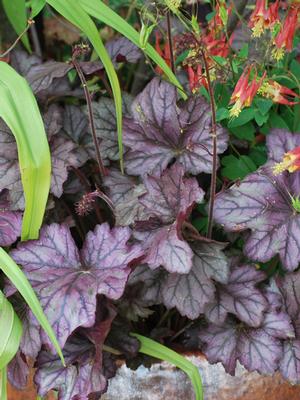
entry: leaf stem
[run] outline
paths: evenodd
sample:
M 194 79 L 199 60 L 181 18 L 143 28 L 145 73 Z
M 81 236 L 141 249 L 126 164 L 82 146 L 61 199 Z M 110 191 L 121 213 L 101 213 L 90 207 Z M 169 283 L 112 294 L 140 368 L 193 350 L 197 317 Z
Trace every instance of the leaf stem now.
M 93 113 L 92 106 L 91 96 L 87 86 L 87 83 L 83 72 L 76 58 L 75 52 L 73 52 L 72 60 L 72 64 L 73 64 L 78 74 L 80 80 L 82 84 L 84 91 L 87 105 L 89 121 L 91 131 L 95 148 L 97 161 L 99 169 L 99 171 L 102 177 L 106 176 L 106 172 L 102 161 L 98 140 L 97 138 L 95 126 Z
M 166 15 L 167 19 L 167 32 L 169 46 L 170 52 L 171 70 L 175 76 L 175 64 L 173 46 L 172 37 L 171 24 L 170 13 L 168 10 Z
M 212 161 L 212 170 L 210 190 L 210 196 L 208 218 L 208 222 L 207 237 L 211 238 L 212 234 L 213 218 L 213 212 L 216 192 L 217 172 L 217 133 L 216 112 L 216 108 L 215 104 L 214 95 L 211 82 L 209 69 L 208 62 L 205 53 L 200 44 L 200 51 L 203 59 L 207 82 L 210 100 L 210 104 L 212 117 L 211 132 L 213 148 Z M 198 43 L 199 44 L 198 40 L 196 39 Z
M 0 54 L 0 58 L 3 58 L 7 56 L 15 47 L 21 39 L 23 36 L 28 30 L 35 22 L 34 20 L 28 19 L 28 22 L 26 27 L 23 31 L 17 38 L 13 43 L 4 53 Z

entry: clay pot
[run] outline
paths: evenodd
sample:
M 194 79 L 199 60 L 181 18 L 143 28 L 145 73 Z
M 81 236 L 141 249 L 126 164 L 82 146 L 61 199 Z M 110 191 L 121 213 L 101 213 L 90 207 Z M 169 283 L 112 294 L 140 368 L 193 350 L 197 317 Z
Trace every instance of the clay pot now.
M 283 380 L 279 373 L 272 376 L 261 376 L 256 373 L 248 373 L 240 364 L 237 368 L 236 376 L 233 377 L 227 374 L 221 364 L 210 365 L 202 354 L 197 355 L 187 356 L 192 362 L 198 366 L 203 382 L 205 400 L 299 400 L 300 396 L 300 386 L 294 386 Z M 107 393 L 102 396 L 101 400 L 194 400 L 193 390 L 189 380 L 184 373 L 169 365 L 168 363 L 163 362 L 154 365 L 149 369 L 141 366 L 135 371 L 128 369 L 124 363 L 119 369 L 116 376 L 110 381 Z M 36 400 L 36 394 L 31 384 L 27 391 L 21 392 L 9 391 L 8 400 Z M 49 397 L 49 399 L 53 400 L 55 397 Z

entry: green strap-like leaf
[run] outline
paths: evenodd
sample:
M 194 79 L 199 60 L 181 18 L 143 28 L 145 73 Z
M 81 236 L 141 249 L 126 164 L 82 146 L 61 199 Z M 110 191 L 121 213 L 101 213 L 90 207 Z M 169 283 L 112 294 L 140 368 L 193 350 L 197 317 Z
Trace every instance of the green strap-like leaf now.
M 17 143 L 19 160 L 21 175 L 25 198 L 25 209 L 22 228 L 22 240 L 37 239 L 43 218 L 50 187 L 51 173 L 51 164 L 50 153 L 46 135 L 43 123 L 36 100 L 26 80 L 19 75 L 14 69 L 4 62 L 0 62 L 0 115 L 9 127 L 14 135 Z
M 139 350 L 140 352 L 153 357 L 163 360 L 173 364 L 177 367 L 184 371 L 190 378 L 194 388 L 196 400 L 203 400 L 203 391 L 201 378 L 197 367 L 185 358 L 174 351 L 150 339 L 135 333 L 130 334 L 137 338 L 140 342 L 141 346 Z
M 73 24 L 79 28 L 83 32 L 84 32 L 90 41 L 102 62 L 108 76 L 113 92 L 116 110 L 118 139 L 120 156 L 121 169 L 123 170 L 123 155 L 122 132 L 122 102 L 121 91 L 117 75 L 111 60 L 97 30 L 96 26 L 90 17 L 81 6 L 78 1 L 68 0 L 47 0 L 47 3 L 50 5 Z
M 30 5 L 31 10 L 31 14 L 30 16 L 32 19 L 36 17 L 44 7 L 46 4 L 46 0 L 31 0 Z
M 9 301 L 8 301 L 0 290 L 0 370 L 4 369 L 16 354 L 19 347 L 20 342 L 22 334 L 22 324 Z
M 6 367 L 1 370 L 0 371 L 0 399 L 3 400 L 7 400 L 7 371 Z
M 4 9 L 7 16 L 11 24 L 19 37 L 25 30 L 27 25 L 27 18 L 26 11 L 25 0 L 2 0 Z M 21 39 L 24 45 L 29 52 L 31 52 L 30 44 L 27 33 L 22 35 Z
M 46 333 L 56 349 L 63 363 L 64 361 L 62 353 L 60 347 L 53 331 L 43 311 L 36 295 L 29 282 L 26 277 L 22 271 L 10 256 L 0 247 L 0 268 L 9 279 L 23 297 L 38 321 Z
M 109 7 L 100 0 L 77 0 L 80 4 L 88 14 L 98 19 L 107 25 L 111 26 L 114 29 L 119 32 L 126 37 L 138 47 L 141 48 L 140 38 L 140 34 L 126 21 Z M 187 97 L 180 83 L 169 67 L 163 59 L 148 42 L 142 49 L 147 55 L 150 58 L 162 69 L 170 81 L 172 83 L 178 88 L 183 98 L 186 99 Z

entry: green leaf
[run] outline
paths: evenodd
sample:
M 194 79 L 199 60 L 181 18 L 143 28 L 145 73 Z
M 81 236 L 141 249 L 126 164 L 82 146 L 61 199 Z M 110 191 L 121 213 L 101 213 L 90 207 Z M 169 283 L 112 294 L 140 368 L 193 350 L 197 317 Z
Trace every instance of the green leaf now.
M 225 66 L 227 63 L 227 59 L 223 58 L 225 57 L 217 56 L 211 56 L 211 57 L 215 62 L 221 66 Z
M 10 302 L 6 298 L 0 290 L 0 370 L 4 369 L 16 354 L 18 350 L 22 334 L 22 325 Z
M 251 122 L 249 122 L 241 126 L 233 128 L 230 128 L 230 132 L 235 136 L 240 139 L 245 140 L 247 140 L 251 142 L 254 140 L 256 130 L 254 124 Z
M 25 0 L 2 0 L 4 10 L 10 22 L 19 37 L 25 30 L 27 25 L 26 7 L 25 4 Z M 24 45 L 29 52 L 31 52 L 31 49 L 27 33 L 23 34 L 21 39 Z
M 0 115 L 9 127 L 14 135 L 17 143 L 19 160 L 21 175 L 25 198 L 25 209 L 22 228 L 22 240 L 34 239 L 38 238 L 39 232 L 43 218 L 49 193 L 51 176 L 51 162 L 49 148 L 43 123 L 36 100 L 26 80 L 5 62 L 0 62 Z
M 7 371 L 6 367 L 1 370 L 0 371 L 0 399 L 3 400 L 7 400 Z
M 232 128 L 244 125 L 245 124 L 251 120 L 255 118 L 254 117 L 255 112 L 253 108 L 245 108 L 247 109 L 243 109 L 239 115 L 239 116 L 231 120 L 228 124 L 228 128 Z
M 269 115 L 267 114 L 262 114 L 257 108 L 255 111 L 254 118 L 256 122 L 259 125 L 257 126 L 261 126 L 267 122 L 269 118 Z
M 249 156 L 255 164 L 258 167 L 266 163 L 267 159 L 267 152 L 265 144 L 260 146 L 257 146 L 251 149 L 249 153 Z
M 300 80 L 300 65 L 299 61 L 298 61 L 294 59 L 293 59 L 290 64 L 290 70 L 297 79 Z
M 47 0 L 47 2 L 63 16 L 85 33 L 92 44 L 103 64 L 109 79 L 113 92 L 116 110 L 117 128 L 121 170 L 123 171 L 123 154 L 122 131 L 122 100 L 121 91 L 117 74 L 110 58 L 93 21 L 80 5 L 80 2 L 75 2 L 71 0 Z
M 53 344 L 63 363 L 64 363 L 64 359 L 60 347 L 53 331 L 43 311 L 36 295 L 25 275 L 22 271 L 10 256 L 0 247 L 0 268 L 23 297 L 38 321 L 46 333 Z
M 248 56 L 249 51 L 249 47 L 248 43 L 247 43 L 243 45 L 238 54 L 238 57 L 243 58 L 247 58 Z
M 31 10 L 31 19 L 35 18 L 41 11 L 44 8 L 46 4 L 46 0 L 31 0 L 30 4 Z
M 250 157 L 243 155 L 238 158 L 233 155 L 229 155 L 222 158 L 221 162 L 224 167 L 221 171 L 222 176 L 226 177 L 231 180 L 243 179 L 247 175 L 252 172 L 254 172 L 257 168 L 253 161 L 252 161 Z
M 216 112 L 216 121 L 219 122 L 225 119 L 228 119 L 229 117 L 229 110 L 227 108 L 223 107 L 219 108 Z
M 288 125 L 282 117 L 274 111 L 272 112 L 271 112 L 268 123 L 270 124 L 270 128 L 281 128 L 285 129 L 290 130 L 289 126 Z
M 258 111 L 263 115 L 266 115 L 270 110 L 273 105 L 273 104 L 272 100 L 260 98 L 258 97 L 254 99 L 253 103 L 257 110 Z
M 174 365 L 179 368 L 187 374 L 191 380 L 194 388 L 195 394 L 195 400 L 203 400 L 203 391 L 201 378 L 197 367 L 185 358 L 179 354 L 163 345 L 141 335 L 135 333 L 131 333 L 131 335 L 137 338 L 140 342 L 141 346 L 139 352 L 143 353 L 150 356 L 166 361 Z
M 110 26 L 126 37 L 138 47 L 140 47 L 140 36 L 138 32 L 118 14 L 100 0 L 78 0 L 79 3 L 84 9 L 88 14 L 98 19 L 104 23 Z M 148 42 L 143 50 L 148 57 L 150 58 L 162 69 L 169 80 L 172 83 L 178 88 L 181 95 L 185 100 L 187 97 L 180 83 L 170 68 L 163 59 Z

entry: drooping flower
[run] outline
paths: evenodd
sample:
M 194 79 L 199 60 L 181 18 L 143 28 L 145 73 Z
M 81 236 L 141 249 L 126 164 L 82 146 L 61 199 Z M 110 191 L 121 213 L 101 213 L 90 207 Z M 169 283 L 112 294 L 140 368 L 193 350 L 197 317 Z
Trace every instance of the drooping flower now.
M 261 85 L 265 77 L 266 73 L 258 80 L 256 71 L 251 83 L 250 80 L 250 75 L 253 67 L 250 67 L 246 70 L 245 70 L 239 79 L 232 94 L 230 101 L 230 104 L 234 104 L 230 111 L 230 117 L 236 117 L 240 114 L 241 110 L 245 107 L 249 107 L 252 103 L 253 99 Z
M 285 153 L 281 162 L 275 164 L 273 168 L 273 171 L 274 175 L 278 175 L 285 171 L 292 173 L 300 170 L 300 145 L 292 150 Z
M 268 7 L 266 5 L 266 0 L 256 0 L 256 6 L 253 12 L 250 17 L 249 25 L 252 29 L 252 35 L 255 37 L 260 37 L 264 31 L 264 30 L 268 29 L 272 29 L 276 22 L 279 22 L 278 11 L 279 5 L 279 1 L 277 0 Z
M 274 40 L 274 44 L 275 46 L 272 52 L 273 57 L 277 60 L 282 60 L 285 51 L 291 52 L 293 48 L 293 41 L 294 37 L 298 24 L 298 20 L 299 8 L 293 6 L 289 11 L 281 28 Z
M 292 90 L 282 85 L 275 81 L 271 80 L 265 80 L 258 91 L 258 93 L 276 103 L 288 105 L 293 105 L 298 103 L 299 102 L 291 101 L 290 102 L 289 97 L 295 98 L 296 97 L 300 97 L 299 95 Z
M 202 65 L 198 64 L 195 70 L 192 66 L 188 65 L 187 69 L 189 82 L 191 92 L 193 93 L 197 92 L 200 88 L 203 85 L 206 89 L 207 87 L 207 81 L 202 71 Z

